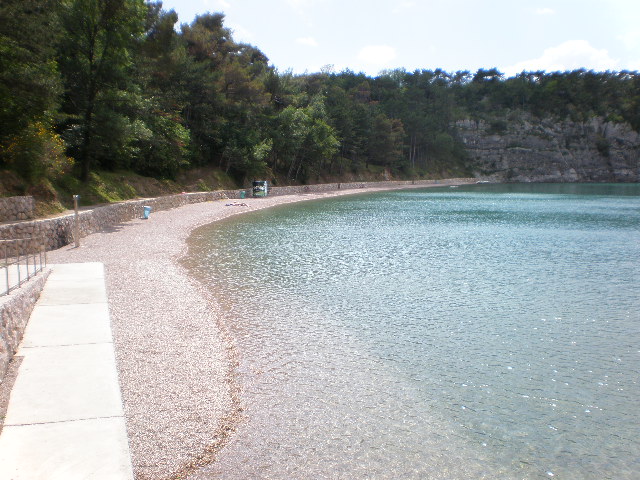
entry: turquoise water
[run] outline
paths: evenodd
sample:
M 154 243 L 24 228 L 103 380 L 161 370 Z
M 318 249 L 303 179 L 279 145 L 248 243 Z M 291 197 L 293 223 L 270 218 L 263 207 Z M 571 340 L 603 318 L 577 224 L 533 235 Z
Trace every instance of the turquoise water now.
M 222 301 L 240 355 L 238 373 L 245 410 L 245 420 L 216 463 L 202 474 L 222 478 L 287 478 L 634 479 L 640 476 L 639 404 L 640 394 L 640 185 L 481 185 L 468 187 L 399 191 L 335 198 L 280 207 L 245 215 L 196 230 L 190 242 L 191 268 Z

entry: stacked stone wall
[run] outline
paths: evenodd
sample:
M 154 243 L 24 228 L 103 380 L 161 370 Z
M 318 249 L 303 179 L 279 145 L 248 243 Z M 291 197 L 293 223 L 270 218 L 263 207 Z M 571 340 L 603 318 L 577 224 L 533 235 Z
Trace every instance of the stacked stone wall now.
M 190 193 L 129 201 L 101 206 L 79 211 L 79 225 L 81 237 L 106 229 L 133 219 L 142 217 L 144 206 L 150 206 L 154 212 L 174 208 L 188 204 L 220 199 L 238 195 L 240 191 L 225 191 Z M 36 238 L 44 236 L 46 243 L 46 250 L 54 250 L 74 242 L 75 213 L 71 213 L 59 217 L 19 222 L 8 223 L 0 226 L 0 239 Z M 34 240 L 34 249 L 39 241 Z
M 13 197 L 0 197 L 0 222 L 18 221 L 32 219 L 34 215 L 35 202 L 33 196 L 17 196 Z
M 34 306 L 40 295 L 45 284 L 47 278 L 50 273 L 50 269 L 45 269 L 44 271 L 18 289 L 7 295 L 0 297 L 0 382 L 2 382 L 7 370 L 9 363 L 13 357 L 23 337 L 24 331 Z

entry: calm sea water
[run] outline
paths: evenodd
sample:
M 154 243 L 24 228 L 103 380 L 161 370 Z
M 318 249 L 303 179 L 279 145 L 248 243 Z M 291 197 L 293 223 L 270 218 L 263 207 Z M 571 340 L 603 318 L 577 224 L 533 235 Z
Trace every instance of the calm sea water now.
M 239 376 L 246 418 L 215 464 L 200 475 L 234 479 L 346 478 L 541 479 L 637 479 L 640 475 L 640 185 L 483 185 L 466 187 L 401 191 L 344 197 L 286 206 L 242 216 L 199 229 L 192 237 L 190 267 L 222 301 L 240 354 Z

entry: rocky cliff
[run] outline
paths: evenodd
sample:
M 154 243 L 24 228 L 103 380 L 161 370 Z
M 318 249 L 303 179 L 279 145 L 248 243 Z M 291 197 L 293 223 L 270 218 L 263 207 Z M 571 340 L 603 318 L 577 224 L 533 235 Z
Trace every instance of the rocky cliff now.
M 582 124 L 570 121 L 538 120 L 522 117 L 516 120 L 488 123 L 484 121 L 465 120 L 457 122 L 456 126 L 461 139 L 466 146 L 472 169 L 477 177 L 487 180 L 509 182 L 640 182 L 640 134 L 624 124 L 616 124 L 596 118 Z

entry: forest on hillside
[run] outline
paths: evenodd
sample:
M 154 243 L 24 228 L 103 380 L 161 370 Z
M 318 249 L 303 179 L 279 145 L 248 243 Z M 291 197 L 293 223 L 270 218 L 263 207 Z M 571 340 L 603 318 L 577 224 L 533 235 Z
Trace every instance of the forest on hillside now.
M 319 72 L 298 75 L 275 69 L 258 46 L 235 42 L 222 13 L 204 13 L 189 23 L 180 23 L 175 11 L 164 11 L 161 2 L 138 0 L 2 0 L 0 11 L 0 170 L 12 170 L 29 182 L 73 175 L 86 181 L 94 170 L 127 170 L 158 178 L 174 178 L 181 170 L 205 166 L 219 168 L 240 183 L 255 178 L 268 178 L 280 183 L 307 183 L 375 168 L 399 177 L 461 175 L 469 172 L 464 146 L 456 136 L 455 120 L 469 118 L 486 120 L 498 132 L 505 129 L 511 112 L 523 112 L 537 118 L 555 117 L 582 121 L 597 116 L 640 130 L 640 74 L 636 72 L 598 72 L 583 70 L 560 72 L 524 72 L 508 78 L 494 68 L 452 72 L 440 70 L 387 71 L 373 77 L 347 70 L 335 73 L 330 66 Z

